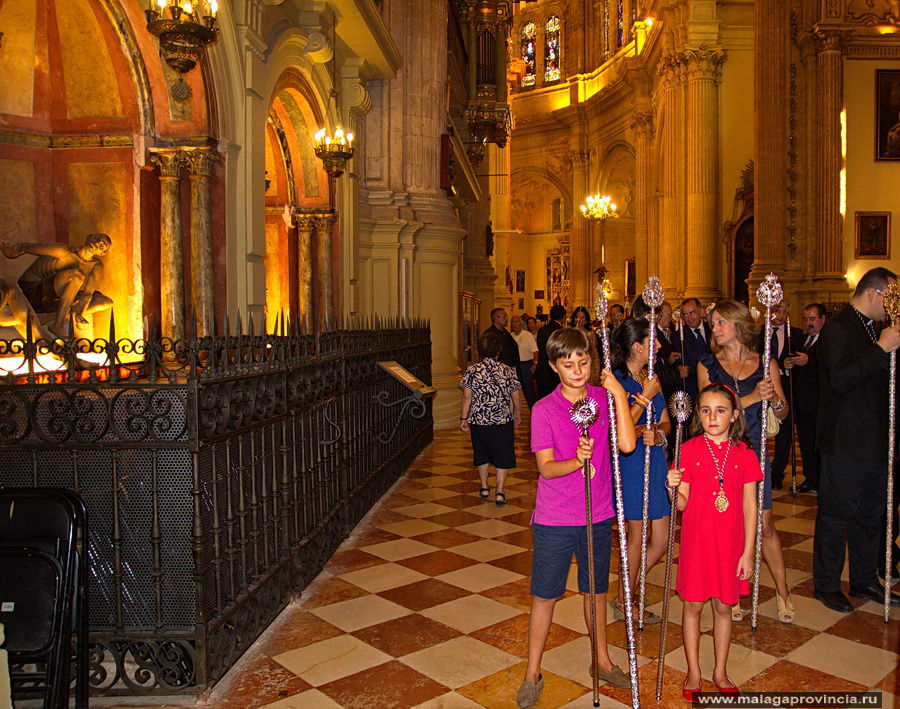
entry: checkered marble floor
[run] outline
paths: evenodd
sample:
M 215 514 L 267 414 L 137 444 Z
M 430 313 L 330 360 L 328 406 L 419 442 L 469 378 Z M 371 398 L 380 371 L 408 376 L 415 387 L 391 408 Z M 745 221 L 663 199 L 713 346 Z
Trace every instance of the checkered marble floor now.
M 403 478 L 359 526 L 297 602 L 288 607 L 205 701 L 205 705 L 233 708 L 308 709 L 332 707 L 515 707 L 515 692 L 524 675 L 527 648 L 531 535 L 529 522 L 536 486 L 536 467 L 527 445 L 527 424 L 517 429 L 519 465 L 507 484 L 507 506 L 480 501 L 468 437 L 460 432 L 440 432 Z M 900 646 L 900 619 L 885 627 L 878 603 L 853 601 L 857 611 L 847 616 L 826 609 L 812 598 L 812 547 L 816 498 L 777 491 L 774 512 L 784 548 L 797 619 L 792 627 L 777 622 L 773 583 L 764 566 L 761 584 L 760 629 L 752 634 L 748 620 L 735 624 L 728 673 L 745 690 L 883 690 L 885 707 L 894 706 L 900 680 L 897 651 Z M 543 665 L 545 687 L 538 707 L 591 707 L 588 639 L 572 573 L 566 596 L 558 603 Z M 659 625 L 636 634 L 643 706 L 685 706 L 680 694 L 685 668 L 680 629 L 681 606 L 676 596 L 671 603 L 663 700 L 655 703 Z M 707 605 L 702 619 L 701 661 L 707 681 L 713 668 L 712 617 Z M 612 660 L 627 668 L 625 623 L 613 621 L 608 628 Z M 649 609 L 660 613 L 665 565 L 661 562 L 648 574 Z M 630 692 L 602 684 L 602 707 L 629 706 Z M 610 598 L 615 594 L 618 551 L 614 544 Z

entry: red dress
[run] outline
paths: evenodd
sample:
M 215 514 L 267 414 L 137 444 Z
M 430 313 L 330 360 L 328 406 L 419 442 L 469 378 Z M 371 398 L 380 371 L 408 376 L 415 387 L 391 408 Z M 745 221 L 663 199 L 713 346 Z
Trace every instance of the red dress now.
M 743 484 L 764 479 L 756 453 L 743 443 L 732 444 L 724 471 L 724 491 L 729 503 L 725 512 L 719 512 L 714 503 L 719 491 L 718 471 L 702 435 L 685 442 L 681 452 L 681 466 L 684 470 L 683 481 L 690 484 L 689 498 L 683 514 L 676 588 L 683 600 L 701 602 L 715 597 L 728 606 L 738 602 L 740 596 L 749 594 L 749 582 L 737 578 L 737 566 L 744 547 Z M 720 465 L 724 459 L 727 443 L 719 444 L 709 441 Z

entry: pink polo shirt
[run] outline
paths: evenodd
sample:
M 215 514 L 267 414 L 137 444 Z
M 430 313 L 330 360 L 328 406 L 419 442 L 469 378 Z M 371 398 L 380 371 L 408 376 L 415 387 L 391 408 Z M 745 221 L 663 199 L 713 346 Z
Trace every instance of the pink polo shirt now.
M 553 392 L 536 403 L 531 413 L 531 450 L 535 452 L 552 448 L 555 460 L 569 460 L 575 457 L 580 433 L 568 414 L 572 404 L 561 394 L 561 387 L 557 386 Z M 539 475 L 535 506 L 532 523 L 555 526 L 578 526 L 586 523 L 584 478 L 580 469 L 570 474 L 551 479 Z M 592 522 L 597 523 L 613 517 L 614 511 L 613 504 L 611 463 L 609 447 L 609 421 L 607 395 L 604 389 L 587 385 L 587 395 L 598 403 L 598 419 L 589 429 L 589 437 L 594 439 L 593 464 L 595 472 L 592 478 Z

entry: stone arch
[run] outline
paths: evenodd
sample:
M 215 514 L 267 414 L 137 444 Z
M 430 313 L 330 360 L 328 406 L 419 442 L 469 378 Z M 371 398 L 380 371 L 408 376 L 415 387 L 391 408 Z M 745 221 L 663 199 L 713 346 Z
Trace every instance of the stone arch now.
M 544 169 L 535 167 L 527 167 L 514 170 L 511 175 L 511 201 L 516 202 L 516 189 L 517 183 L 521 187 L 527 183 L 539 184 L 544 181 L 556 194 L 543 194 L 546 199 L 542 199 L 541 204 L 547 205 L 547 210 L 555 197 L 559 197 L 563 202 L 563 215 L 571 215 L 573 208 L 573 203 L 570 189 L 558 176 Z M 535 196 L 522 194 L 519 198 L 522 205 L 519 209 L 532 211 L 538 207 Z M 549 224 L 549 210 L 546 216 Z M 514 223 L 517 217 L 513 214 Z M 564 231 L 567 225 L 563 224 Z M 550 231 L 549 227 L 546 231 Z
M 625 141 L 616 141 L 607 147 L 598 160 L 597 173 L 591 182 L 596 188 L 593 192 L 610 196 L 617 207 L 618 219 L 609 219 L 590 230 L 590 247 L 592 254 L 598 255 L 597 265 L 605 266 L 612 289 L 612 300 L 624 301 L 630 297 L 627 288 L 629 282 L 627 262 L 636 260 L 635 223 L 633 208 L 636 183 L 636 168 L 634 148 Z

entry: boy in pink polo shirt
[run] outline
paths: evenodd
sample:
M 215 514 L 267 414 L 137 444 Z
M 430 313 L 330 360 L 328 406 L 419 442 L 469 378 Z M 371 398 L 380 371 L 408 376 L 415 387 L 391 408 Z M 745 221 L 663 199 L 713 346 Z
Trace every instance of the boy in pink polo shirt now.
M 543 687 L 540 665 L 556 601 L 563 595 L 572 555 L 577 557 L 579 590 L 583 593 L 586 624 L 590 623 L 590 602 L 594 602 L 597 620 L 597 668 L 590 668 L 600 678 L 617 687 L 630 687 L 629 677 L 609 658 L 606 640 L 606 605 L 604 601 L 608 583 L 613 507 L 611 460 L 609 446 L 609 418 L 605 393 L 610 392 L 615 400 L 620 452 L 629 453 L 635 449 L 636 435 L 624 388 L 607 369 L 601 373 L 601 389 L 588 384 L 591 371 L 590 343 L 585 332 L 575 328 L 563 328 L 553 333 L 546 344 L 551 368 L 560 376 L 560 385 L 550 394 L 535 404 L 531 419 L 531 447 L 536 456 L 540 474 L 532 523 L 534 545 L 531 588 L 532 601 L 529 625 L 529 654 L 525 677 L 516 697 L 520 707 L 534 706 Z M 595 597 L 591 600 L 588 589 L 585 493 L 582 469 L 584 461 L 591 461 L 593 543 L 595 560 Z M 598 420 L 589 428 L 589 437 L 581 438 L 569 415 L 571 405 L 587 396 L 598 403 Z

